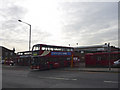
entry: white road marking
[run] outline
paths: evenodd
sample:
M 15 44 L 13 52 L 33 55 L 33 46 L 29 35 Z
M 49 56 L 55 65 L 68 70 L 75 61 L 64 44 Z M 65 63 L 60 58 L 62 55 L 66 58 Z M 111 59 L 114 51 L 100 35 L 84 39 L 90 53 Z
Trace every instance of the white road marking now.
M 103 81 L 106 83 L 120 83 L 117 81 Z
M 78 79 L 75 79 L 65 78 L 57 77 L 38 77 L 41 78 L 47 79 L 51 79 L 64 80 L 74 80 L 74 81 Z

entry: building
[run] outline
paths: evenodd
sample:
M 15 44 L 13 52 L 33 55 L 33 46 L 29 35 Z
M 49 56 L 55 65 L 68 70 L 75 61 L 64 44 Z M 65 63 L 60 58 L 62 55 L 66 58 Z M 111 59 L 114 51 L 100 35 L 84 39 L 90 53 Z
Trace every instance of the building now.
M 85 61 L 85 54 L 90 53 L 103 52 L 108 52 L 108 45 L 106 43 L 102 45 L 100 45 L 86 46 L 74 47 L 74 51 L 76 55 L 78 55 L 82 63 L 83 62 Z M 110 51 L 113 52 L 120 51 L 120 48 L 114 46 L 110 46 Z
M 2 46 L 0 46 L 0 60 L 8 60 L 13 58 L 17 55 L 15 53 L 15 49 L 13 47 L 13 50 L 8 49 Z

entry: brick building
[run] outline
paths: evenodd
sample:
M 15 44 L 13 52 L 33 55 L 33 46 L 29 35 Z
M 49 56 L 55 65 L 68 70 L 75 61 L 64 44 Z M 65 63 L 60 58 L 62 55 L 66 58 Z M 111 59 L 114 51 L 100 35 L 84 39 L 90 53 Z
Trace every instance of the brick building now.
M 6 60 L 11 59 L 16 56 L 14 47 L 13 50 L 11 50 L 2 46 L 0 46 L 0 60 L 4 60 L 8 59 Z

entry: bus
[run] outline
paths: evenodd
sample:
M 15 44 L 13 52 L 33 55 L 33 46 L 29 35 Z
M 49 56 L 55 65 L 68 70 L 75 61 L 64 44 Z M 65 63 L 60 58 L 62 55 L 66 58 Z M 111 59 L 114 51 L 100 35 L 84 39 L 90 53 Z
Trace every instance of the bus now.
M 37 44 L 33 46 L 32 49 L 32 58 L 31 65 L 31 69 L 49 69 L 62 67 L 66 67 L 71 65 L 71 63 L 73 52 L 73 48 L 71 47 L 57 46 L 51 45 L 41 44 Z M 76 59 L 75 60 L 76 62 Z M 74 61 L 73 62 L 74 64 Z
M 112 52 L 110 53 L 106 52 L 103 52 L 99 53 L 89 53 L 85 55 L 85 63 L 86 67 L 108 67 L 109 65 L 109 61 L 110 63 L 110 65 L 113 66 L 113 63 L 119 59 L 120 59 L 120 52 Z
M 14 61 L 16 65 L 25 66 L 30 66 L 31 64 L 31 58 L 32 52 L 30 51 L 24 51 L 22 52 L 18 52 L 16 57 Z

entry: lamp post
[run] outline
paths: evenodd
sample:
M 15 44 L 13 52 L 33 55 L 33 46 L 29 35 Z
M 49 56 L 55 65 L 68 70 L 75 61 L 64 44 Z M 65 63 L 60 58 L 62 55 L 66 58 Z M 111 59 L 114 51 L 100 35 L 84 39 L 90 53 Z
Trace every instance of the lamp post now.
M 111 71 L 111 65 L 110 54 L 111 50 L 110 43 L 108 43 L 108 54 L 109 66 L 109 71 Z
M 29 52 L 31 48 L 31 25 L 28 23 L 21 21 L 23 20 L 18 20 L 18 21 L 26 24 L 30 26 L 29 39 Z
M 75 44 L 78 45 L 78 43 Z

